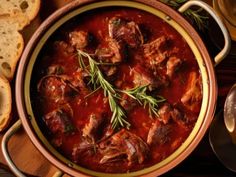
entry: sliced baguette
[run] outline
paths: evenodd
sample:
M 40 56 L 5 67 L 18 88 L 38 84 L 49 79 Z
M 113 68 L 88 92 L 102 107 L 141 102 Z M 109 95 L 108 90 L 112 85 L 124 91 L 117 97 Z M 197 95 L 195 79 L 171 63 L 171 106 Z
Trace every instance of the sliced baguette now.
M 19 16 L 20 16 L 19 20 L 19 24 L 21 27 L 21 29 L 25 28 L 23 27 L 30 23 L 31 19 L 32 21 L 38 13 L 40 6 L 40 0 L 1 0 L 0 7 L 0 16 L 7 15 L 8 15 L 15 18 Z M 22 16 L 24 18 L 24 22 L 22 25 Z M 28 23 L 25 23 L 26 22 Z
M 0 132 L 4 130 L 7 126 L 9 123 L 11 119 L 11 118 L 12 100 L 10 84 L 9 84 L 8 80 L 1 76 L 0 77 Z
M 0 74 L 5 76 L 8 80 L 12 79 L 14 75 L 17 63 L 20 57 L 23 50 L 24 44 L 23 38 L 22 35 L 15 29 L 19 28 L 18 24 L 16 23 L 15 19 L 9 17 L 9 18 L 6 17 L 3 19 L 0 18 L 0 67 Z

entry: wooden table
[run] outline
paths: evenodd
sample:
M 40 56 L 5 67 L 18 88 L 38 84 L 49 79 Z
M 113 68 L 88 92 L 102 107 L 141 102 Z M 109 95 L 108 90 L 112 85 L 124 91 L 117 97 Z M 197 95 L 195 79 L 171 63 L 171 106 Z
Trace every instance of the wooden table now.
M 187 177 L 205 177 L 203 176 L 212 177 L 216 177 L 225 176 L 227 177 L 236 175 L 225 168 L 219 161 L 214 154 L 209 144 L 208 137 L 208 131 L 205 136 L 197 147 L 192 154 L 179 165 L 175 168 L 162 176 Z M 9 143 L 9 150 L 12 157 L 17 166 L 22 170 L 28 174 L 31 174 L 35 176 L 39 176 L 48 177 L 52 176 L 57 169 L 46 160 L 38 151 L 32 144 L 30 140 L 22 128 L 11 140 Z M 216 111 L 220 110 L 223 106 L 225 99 L 226 95 L 230 88 L 236 81 L 236 56 L 228 56 L 220 65 L 215 68 L 216 73 L 218 80 L 219 92 L 218 96 L 217 109 Z M 42 4 L 40 12 L 37 18 L 27 27 L 22 31 L 26 44 L 32 34 L 42 21 L 47 17 L 54 11 L 73 0 L 51 0 L 49 1 L 42 1 Z M 211 41 L 209 37 L 211 33 L 210 29 L 213 28 L 215 32 L 220 31 L 218 29 L 210 25 L 209 31 L 205 31 L 202 36 L 207 46 L 212 57 L 219 51 Z M 0 163 L 7 165 L 0 151 Z M 14 118 L 13 122 L 18 119 L 17 114 L 14 114 Z M 12 84 L 13 94 L 14 92 L 14 80 Z M 220 35 L 218 35 L 216 40 L 220 40 Z M 0 141 L 2 138 L 2 133 L 0 136 Z M 209 0 L 206 2 L 211 3 L 211 1 Z M 15 105 L 13 105 L 15 110 Z

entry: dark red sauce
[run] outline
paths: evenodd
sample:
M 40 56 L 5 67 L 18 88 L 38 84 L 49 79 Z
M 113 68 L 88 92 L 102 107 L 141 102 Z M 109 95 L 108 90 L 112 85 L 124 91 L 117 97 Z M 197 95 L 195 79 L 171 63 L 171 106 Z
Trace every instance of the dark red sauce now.
M 201 91 L 201 80 L 197 63 L 194 55 L 186 42 L 180 34 L 163 20 L 151 14 L 140 10 L 121 7 L 123 8 L 102 9 L 83 14 L 64 25 L 60 29 L 48 42 L 42 51 L 37 61 L 33 76 L 35 81 L 32 85 L 32 103 L 35 115 L 42 131 L 51 143 L 64 155 L 79 165 L 83 167 L 97 171 L 117 173 L 135 171 L 156 164 L 170 155 L 185 141 L 195 124 L 200 110 L 202 96 Z M 84 31 L 92 34 L 92 41 L 85 47 L 82 50 L 92 55 L 100 44 L 106 46 L 105 39 L 109 36 L 108 23 L 114 16 L 123 19 L 127 22 L 135 22 L 138 26 L 143 36 L 144 42 L 137 47 L 134 48 L 127 46 L 128 57 L 120 62 L 116 66 L 116 72 L 111 76 L 105 76 L 112 85 L 119 89 L 129 89 L 137 86 L 134 81 L 134 77 L 130 73 L 134 67 L 146 77 L 152 79 L 152 82 L 164 82 L 164 83 L 147 92 L 154 97 L 159 95 L 165 98 L 165 102 L 160 103 L 158 109 L 161 109 L 164 104 L 168 103 L 172 110 L 167 112 L 172 114 L 173 109 L 177 109 L 181 114 L 181 119 L 171 118 L 166 124 L 156 116 L 150 117 L 148 108 L 136 103 L 132 108 L 124 108 L 127 116 L 127 120 L 131 125 L 128 131 L 142 139 L 149 149 L 144 155 L 145 159 L 141 162 L 135 160 L 130 163 L 126 156 L 101 164 L 101 160 L 104 155 L 99 149 L 99 143 L 105 140 L 104 136 L 109 128 L 110 120 L 112 115 L 107 98 L 103 94 L 102 88 L 92 94 L 93 89 L 88 83 L 89 75 L 78 81 L 82 81 L 85 87 L 73 83 L 80 67 L 74 46 L 71 45 L 68 36 L 73 31 Z M 143 54 L 143 46 L 163 36 L 167 37 L 170 42 L 164 51 L 171 51 L 163 62 L 154 66 L 149 65 L 149 60 Z M 74 148 L 85 141 L 83 134 L 84 128 L 89 121 L 92 113 L 97 117 L 102 117 L 102 122 L 94 134 L 95 141 L 93 143 L 94 151 L 90 149 L 76 155 Z M 51 89 L 62 89 L 63 95 L 55 98 L 50 96 L 46 97 L 40 89 L 49 89 L 47 84 L 43 87 L 38 83 L 46 81 L 41 79 L 47 75 L 51 75 L 61 81 L 61 85 Z M 148 144 L 147 140 L 150 129 L 155 124 L 161 126 L 170 125 L 170 130 L 168 134 L 163 136 L 160 143 L 154 143 Z M 171 57 L 175 57 L 181 60 L 181 64 L 179 68 L 175 69 L 173 75 L 169 76 L 166 74 L 167 70 L 167 64 Z M 58 66 L 62 67 L 61 71 L 57 68 L 57 72 L 48 73 L 50 66 Z M 54 131 L 50 131 L 49 124 L 59 124 L 60 129 Z M 190 94 L 190 101 L 184 102 L 182 99 L 187 93 Z M 110 134 L 106 139 L 120 131 L 119 127 Z M 69 105 L 70 109 L 63 112 L 62 105 Z M 159 81 L 164 75 L 167 79 L 169 84 L 166 84 L 163 79 Z M 61 108 L 51 116 L 47 114 Z M 191 93 L 191 88 L 195 86 L 197 87 Z M 67 117 L 62 119 L 62 114 Z M 73 88 L 71 87 L 68 83 L 72 84 Z M 190 77 L 195 74 L 196 77 Z M 63 88 L 67 88 L 68 92 Z

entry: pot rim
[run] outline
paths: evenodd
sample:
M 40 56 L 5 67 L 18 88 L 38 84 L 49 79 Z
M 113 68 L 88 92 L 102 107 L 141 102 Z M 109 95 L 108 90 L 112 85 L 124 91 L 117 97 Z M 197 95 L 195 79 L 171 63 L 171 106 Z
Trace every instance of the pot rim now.
M 205 80 L 203 89 L 205 89 L 204 93 L 207 93 L 208 98 L 204 103 L 206 112 L 202 113 L 204 119 L 199 123 L 198 128 L 195 128 L 194 137 L 181 151 L 176 157 L 167 163 L 160 167 L 156 169 L 143 173 L 139 173 L 140 170 L 136 172 L 132 172 L 127 175 L 144 175 L 147 173 L 152 176 L 160 175 L 171 169 L 177 165 L 187 157 L 195 148 L 203 137 L 213 118 L 216 103 L 217 93 L 217 85 L 212 62 L 205 46 L 201 39 L 197 33 L 194 29 L 182 16 L 172 9 L 166 5 L 158 1 L 152 0 L 136 0 L 128 3 L 139 3 L 143 5 L 147 5 L 158 10 L 154 10 L 163 12 L 169 15 L 170 19 L 176 22 L 187 32 L 189 37 L 194 41 L 194 45 L 196 46 L 202 60 L 199 60 L 203 63 L 198 63 L 201 71 L 205 72 Z M 70 13 L 72 13 L 75 9 L 83 7 L 92 2 L 95 3 L 103 3 L 104 1 L 98 2 L 94 0 L 84 0 L 80 2 L 76 1 L 71 3 L 59 10 L 54 13 L 46 20 L 42 24 L 37 30 L 32 37 L 27 45 L 20 61 L 17 73 L 16 82 L 16 98 L 17 108 L 19 116 L 22 121 L 24 128 L 31 140 L 38 150 L 52 163 L 59 168 L 67 173 L 75 176 L 82 173 L 86 177 L 87 170 L 78 171 L 71 167 L 71 163 L 66 164 L 57 158 L 49 151 L 38 137 L 38 134 L 36 134 L 31 122 L 33 116 L 28 114 L 27 107 L 27 103 L 31 103 L 29 97 L 25 98 L 25 90 L 24 86 L 27 79 L 26 74 L 29 61 L 34 50 L 41 38 L 48 30 L 54 24 L 59 20 Z M 106 174 L 109 176 L 121 176 L 121 174 L 113 174 L 96 172 L 92 175 L 100 176 L 104 176 Z M 109 3 L 115 2 L 122 6 L 119 2 L 123 2 L 127 3 L 129 2 L 123 0 L 119 1 L 114 1 L 106 1 L 109 5 Z M 190 133 L 193 134 L 193 131 Z

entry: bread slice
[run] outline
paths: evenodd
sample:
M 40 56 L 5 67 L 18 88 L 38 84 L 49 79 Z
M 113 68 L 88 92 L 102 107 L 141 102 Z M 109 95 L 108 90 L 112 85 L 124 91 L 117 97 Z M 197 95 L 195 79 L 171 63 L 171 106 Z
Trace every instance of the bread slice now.
M 0 7 L 0 16 L 8 15 L 15 18 L 20 16 L 19 21 L 22 30 L 27 24 L 29 24 L 31 20 L 33 20 L 38 13 L 40 6 L 40 0 L 1 0 Z M 22 17 L 24 22 L 22 25 Z M 26 22 L 28 23 L 25 23 Z
M 0 77 L 0 132 L 6 128 L 9 123 L 11 119 L 12 99 L 11 98 L 11 88 L 9 83 L 8 80 L 1 76 Z
M 9 18 L 5 17 L 4 19 L 0 18 L 0 67 L 0 74 L 5 76 L 9 81 L 13 78 L 17 63 L 20 57 L 23 50 L 24 44 L 23 38 L 21 34 L 15 29 L 19 28 L 17 21 L 16 23 L 17 20 L 10 17 Z

